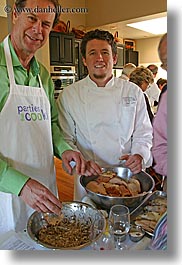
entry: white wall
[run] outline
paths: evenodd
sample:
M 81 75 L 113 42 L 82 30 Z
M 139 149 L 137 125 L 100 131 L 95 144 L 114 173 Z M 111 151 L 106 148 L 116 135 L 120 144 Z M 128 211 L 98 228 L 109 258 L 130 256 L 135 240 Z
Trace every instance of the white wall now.
M 136 40 L 136 50 L 140 51 L 139 52 L 139 62 L 143 64 L 143 63 L 154 62 L 158 62 L 160 61 L 158 55 L 158 51 L 157 53 L 158 46 L 160 39 L 160 37 L 155 37 L 153 38 L 149 38 Z
M 160 39 L 160 37 L 156 37 L 152 38 L 142 39 L 136 40 L 136 50 L 140 51 L 139 52 L 139 65 L 147 66 L 150 64 L 156 64 L 159 68 L 159 70 L 156 79 L 161 78 L 159 77 L 166 78 L 167 78 L 167 72 L 160 67 L 161 63 L 158 54 L 158 46 Z

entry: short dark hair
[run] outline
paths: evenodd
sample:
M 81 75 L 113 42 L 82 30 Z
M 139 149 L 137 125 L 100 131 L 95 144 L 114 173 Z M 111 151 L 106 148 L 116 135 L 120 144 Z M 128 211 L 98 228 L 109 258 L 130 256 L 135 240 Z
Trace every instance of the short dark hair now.
M 17 8 L 21 8 L 25 7 L 27 0 L 15 0 L 15 4 Z M 55 16 L 53 24 L 53 27 L 58 22 L 60 14 L 61 13 L 57 12 L 55 12 Z M 56 10 L 57 11 L 60 9 L 56 7 L 60 6 L 59 5 L 59 1 L 57 0 L 48 0 L 55 6 Z
M 154 74 L 157 74 L 158 72 L 158 66 L 154 64 L 151 64 L 146 67 Z
M 167 84 L 167 79 L 159 78 L 156 83 L 158 86 L 158 88 L 160 84 L 161 85 Z
M 117 47 L 116 43 L 114 39 L 114 36 L 108 31 L 96 29 L 91 31 L 90 31 L 85 34 L 82 40 L 81 45 L 81 53 L 84 58 L 86 58 L 86 46 L 88 42 L 89 41 L 95 39 L 100 40 L 104 40 L 108 42 L 112 49 L 112 52 L 114 55 L 117 54 Z

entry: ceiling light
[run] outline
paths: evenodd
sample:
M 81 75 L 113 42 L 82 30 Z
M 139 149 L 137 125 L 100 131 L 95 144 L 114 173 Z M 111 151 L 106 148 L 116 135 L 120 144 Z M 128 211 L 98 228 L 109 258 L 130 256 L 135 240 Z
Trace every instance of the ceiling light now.
M 127 26 L 131 27 L 147 32 L 157 35 L 159 34 L 163 34 L 167 32 L 167 17 L 160 17 L 162 18 L 158 18 L 144 21 L 133 23 L 127 24 Z

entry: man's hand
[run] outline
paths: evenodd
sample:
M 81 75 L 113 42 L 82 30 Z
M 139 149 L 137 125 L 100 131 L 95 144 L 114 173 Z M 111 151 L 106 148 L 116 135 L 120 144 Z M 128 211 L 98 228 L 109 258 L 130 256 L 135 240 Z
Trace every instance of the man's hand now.
M 87 161 L 86 167 L 86 171 L 84 175 L 89 176 L 94 175 L 98 175 L 102 173 L 102 170 L 98 164 L 93 161 L 89 160 L 91 161 Z
M 72 174 L 72 167 L 70 166 L 70 162 L 73 161 L 76 163 L 76 173 L 79 175 L 84 175 L 86 171 L 86 160 L 85 160 L 80 152 L 70 150 L 66 150 L 68 151 L 63 152 L 62 157 L 62 161 L 64 165 L 68 172 L 68 174 Z
M 26 183 L 22 189 L 20 193 L 20 196 L 26 204 L 27 204 L 32 208 L 39 212 L 50 212 L 59 215 L 61 210 L 62 204 L 51 191 L 43 185 L 37 181 L 33 179 L 29 179 Z
M 84 175 L 89 176 L 94 175 L 98 175 L 102 173 L 102 171 L 99 165 L 93 161 L 90 160 L 88 161 L 85 160 L 80 152 L 69 150 L 62 153 L 62 161 L 65 167 L 69 174 L 72 174 L 72 170 L 73 170 L 69 163 L 73 160 L 76 164 L 76 168 L 75 169 L 77 174 L 80 175 Z
M 143 160 L 142 156 L 138 154 L 133 154 L 135 155 L 124 155 L 120 157 L 120 160 L 126 160 L 125 165 L 127 167 L 135 174 L 139 173 L 142 169 L 142 160 Z

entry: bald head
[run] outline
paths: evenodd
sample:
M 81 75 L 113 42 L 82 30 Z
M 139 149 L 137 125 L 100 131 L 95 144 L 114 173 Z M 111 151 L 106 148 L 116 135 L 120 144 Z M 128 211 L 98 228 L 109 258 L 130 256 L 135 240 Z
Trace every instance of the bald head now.
M 163 35 L 159 43 L 158 50 L 159 57 L 162 63 L 161 67 L 167 71 L 167 33 Z

